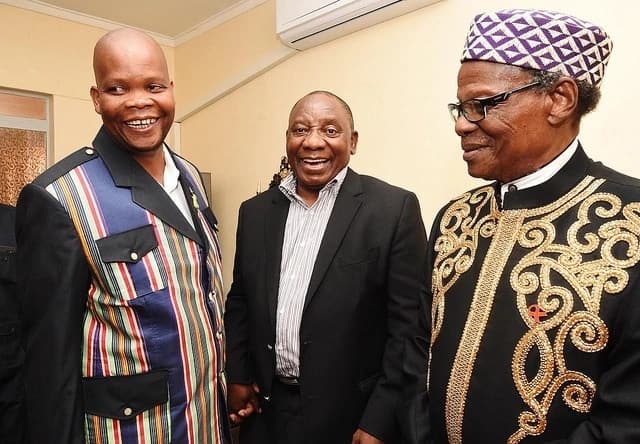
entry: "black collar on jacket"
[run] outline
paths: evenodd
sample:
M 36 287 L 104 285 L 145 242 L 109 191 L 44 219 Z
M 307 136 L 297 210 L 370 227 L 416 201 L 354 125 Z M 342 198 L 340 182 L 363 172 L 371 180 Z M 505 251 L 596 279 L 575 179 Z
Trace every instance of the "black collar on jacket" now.
M 202 245 L 203 241 L 200 236 L 187 220 L 159 183 L 136 161 L 128 151 L 113 139 L 103 126 L 99 131 L 93 142 L 93 146 L 103 160 L 117 186 L 131 188 L 132 198 L 134 202 L 152 213 L 184 235 Z M 187 204 L 191 207 L 191 197 L 187 196 Z
M 555 201 L 564 195 L 579 183 L 587 174 L 588 169 L 592 162 L 587 156 L 580 144 L 576 151 L 569 161 L 551 178 L 545 182 L 539 185 L 521 190 L 510 191 L 505 194 L 503 204 L 503 209 L 507 210 L 518 209 L 529 209 L 544 206 Z M 499 184 L 495 184 L 499 198 L 500 189 Z

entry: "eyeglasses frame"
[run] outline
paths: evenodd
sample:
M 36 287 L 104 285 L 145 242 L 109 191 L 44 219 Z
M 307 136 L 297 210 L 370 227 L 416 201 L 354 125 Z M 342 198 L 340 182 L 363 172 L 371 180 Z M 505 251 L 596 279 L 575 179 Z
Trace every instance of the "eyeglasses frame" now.
M 477 123 L 485 119 L 487 115 L 487 107 L 493 107 L 508 100 L 510 96 L 516 93 L 542 84 L 542 81 L 535 81 L 494 95 L 486 98 L 473 98 L 460 102 L 448 104 L 449 112 L 455 123 L 462 115 L 469 123 Z M 478 102 L 482 108 L 482 117 L 478 119 L 472 120 L 467 116 L 463 108 L 463 104 L 474 101 Z

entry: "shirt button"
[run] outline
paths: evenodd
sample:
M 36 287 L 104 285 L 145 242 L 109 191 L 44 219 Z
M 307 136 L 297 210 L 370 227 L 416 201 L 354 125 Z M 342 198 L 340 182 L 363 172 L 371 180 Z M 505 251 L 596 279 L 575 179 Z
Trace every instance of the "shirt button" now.
M 133 411 L 130 407 L 126 407 L 123 412 L 125 416 L 132 416 L 130 415 L 134 412 Z
M 139 257 L 137 253 L 134 251 L 130 253 L 130 256 L 131 260 L 136 261 L 137 261 Z

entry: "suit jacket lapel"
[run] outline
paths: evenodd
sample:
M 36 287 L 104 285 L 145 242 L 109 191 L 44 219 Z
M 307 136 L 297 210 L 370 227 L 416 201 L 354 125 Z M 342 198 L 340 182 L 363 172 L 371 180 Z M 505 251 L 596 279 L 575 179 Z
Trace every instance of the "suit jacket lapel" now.
M 361 193 L 362 195 L 362 188 L 360 178 L 358 174 L 349 169 L 337 197 L 323 237 L 314 267 L 304 305 L 305 310 L 316 292 L 326 273 L 329 266 L 332 262 L 339 247 L 354 217 L 362 204 Z
M 201 244 L 202 240 L 158 182 L 154 179 L 127 153 L 125 149 L 115 142 L 103 127 L 94 140 L 93 146 L 100 155 L 110 172 L 117 186 L 131 188 L 132 200 L 184 235 Z M 188 197 L 186 202 L 191 205 Z
M 269 310 L 269 314 L 272 324 L 272 331 L 275 331 L 276 321 L 277 299 L 278 295 L 283 244 L 286 222 L 288 214 L 290 201 L 279 190 L 274 195 L 270 206 L 267 210 L 265 217 L 265 231 L 264 235 L 265 243 L 265 285 Z

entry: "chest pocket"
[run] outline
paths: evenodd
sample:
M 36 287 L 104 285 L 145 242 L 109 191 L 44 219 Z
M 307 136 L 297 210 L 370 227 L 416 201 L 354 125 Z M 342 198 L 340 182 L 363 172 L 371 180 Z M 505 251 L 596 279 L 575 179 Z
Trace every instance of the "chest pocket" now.
M 101 260 L 100 265 L 103 271 L 103 276 L 113 294 L 118 294 L 125 299 L 130 299 L 148 294 L 167 287 L 167 279 L 161 254 L 158 249 L 158 242 L 152 225 L 146 225 L 137 228 L 105 237 L 97 240 L 96 244 Z
M 15 247 L 12 247 L 0 245 L 0 281 L 7 282 L 15 282 L 16 271 L 15 266 Z

